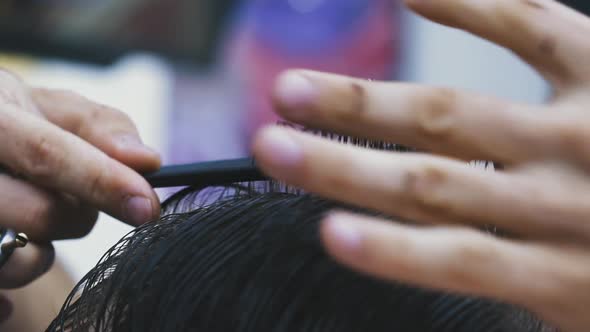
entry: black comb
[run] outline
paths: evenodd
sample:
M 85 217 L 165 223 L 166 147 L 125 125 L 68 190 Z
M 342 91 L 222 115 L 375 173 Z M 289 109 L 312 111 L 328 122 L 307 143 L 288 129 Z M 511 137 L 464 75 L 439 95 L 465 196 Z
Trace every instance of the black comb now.
M 256 166 L 253 158 L 236 159 L 203 162 L 181 165 L 175 165 L 162 167 L 159 171 L 143 175 L 150 185 L 155 188 L 191 186 L 201 187 L 225 185 L 238 182 L 247 182 L 267 180 L 268 178 L 260 172 Z

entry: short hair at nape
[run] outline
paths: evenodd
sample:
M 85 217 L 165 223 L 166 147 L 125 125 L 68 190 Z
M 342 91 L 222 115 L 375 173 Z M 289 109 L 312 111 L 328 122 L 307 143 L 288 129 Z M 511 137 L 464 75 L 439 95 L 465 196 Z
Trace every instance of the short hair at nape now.
M 147 224 L 134 230 L 113 247 L 74 289 L 48 331 L 242 331 L 246 332 L 295 331 L 450 332 L 530 332 L 551 331 L 544 324 L 525 311 L 512 306 L 488 300 L 428 290 L 379 280 L 357 273 L 338 264 L 327 255 L 319 240 L 319 222 L 326 213 L 334 209 L 354 209 L 334 202 L 266 183 L 262 187 L 253 185 L 222 188 L 217 191 L 200 191 L 186 195 L 189 190 L 179 194 L 165 204 L 165 214 L 159 221 Z

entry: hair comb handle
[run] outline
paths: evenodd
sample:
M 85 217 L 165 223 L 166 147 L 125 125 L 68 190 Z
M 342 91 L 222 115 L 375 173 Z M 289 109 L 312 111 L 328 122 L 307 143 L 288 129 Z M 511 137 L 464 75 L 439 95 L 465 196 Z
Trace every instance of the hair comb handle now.
M 210 186 L 225 185 L 238 182 L 246 182 L 267 180 L 268 178 L 260 172 L 256 166 L 253 158 L 236 159 L 203 162 L 181 165 L 164 166 L 158 171 L 144 175 L 145 179 L 155 188 L 190 186 L 206 187 Z

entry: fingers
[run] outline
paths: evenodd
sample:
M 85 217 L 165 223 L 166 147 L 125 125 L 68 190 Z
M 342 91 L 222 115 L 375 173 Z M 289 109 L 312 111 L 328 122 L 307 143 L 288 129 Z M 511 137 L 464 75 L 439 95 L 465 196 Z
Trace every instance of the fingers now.
M 32 113 L 38 114 L 38 110 L 32 101 L 23 85 L 23 84 L 19 77 L 10 72 L 0 68 L 0 107 L 4 107 L 6 106 L 26 110 Z
M 588 197 L 581 191 L 574 194 L 561 189 L 567 179 L 563 178 L 538 182 L 512 174 L 488 172 L 469 167 L 467 163 L 427 155 L 410 153 L 388 153 L 340 144 L 284 128 L 269 128 L 260 132 L 255 141 L 254 152 L 258 164 L 264 172 L 272 177 L 304 189 L 333 199 L 376 210 L 399 217 L 420 222 L 444 224 L 458 223 L 481 227 L 493 225 L 511 234 L 534 238 L 543 237 L 557 240 L 590 239 L 590 226 L 585 227 L 579 223 L 590 210 L 584 202 Z M 572 183 L 580 180 L 571 179 Z
M 63 91 L 44 89 L 30 89 L 32 96 L 39 109 L 48 120 L 60 127 L 80 137 L 104 152 L 111 157 L 136 170 L 146 172 L 157 170 L 161 163 L 159 154 L 149 148 L 142 143 L 135 125 L 125 113 L 93 102 L 74 93 Z
M 138 225 L 151 220 L 159 215 L 159 200 L 151 187 L 141 176 L 129 168 L 111 158 L 90 144 L 75 136 L 30 113 L 7 107 L 0 111 L 0 145 L 0 158 L 12 171 L 23 176 L 32 183 L 45 186 L 56 192 L 62 192 L 73 196 L 108 213 L 117 218 L 132 224 Z
M 6 289 L 11 288 L 19 288 L 31 282 L 39 277 L 49 270 L 53 263 L 55 255 L 53 246 L 50 244 L 38 244 L 30 242 L 23 248 L 16 249 L 10 257 L 6 264 L 0 268 L 0 288 Z
M 543 73 L 549 79 L 558 84 L 570 81 L 587 80 L 589 71 L 581 68 L 581 63 L 587 62 L 588 46 L 586 35 L 590 32 L 590 21 L 584 16 L 552 0 L 485 0 L 477 1 L 455 0 L 406 0 L 407 4 L 418 13 L 437 22 L 468 31 L 512 50 Z
M 473 159 L 492 160 L 506 164 L 536 157 L 543 152 L 544 142 L 547 138 L 543 129 L 551 124 L 541 116 L 539 110 L 524 106 L 517 106 L 492 98 L 474 95 L 449 89 L 425 87 L 411 84 L 370 82 L 335 75 L 306 71 L 288 71 L 279 78 L 275 95 L 275 101 L 279 113 L 289 120 L 309 126 L 354 136 L 403 144 L 425 151 L 444 154 L 468 160 Z
M 370 218 L 345 214 L 333 214 L 321 226 L 321 237 L 329 253 L 342 263 L 362 272 L 381 278 L 405 282 L 425 287 L 497 299 L 528 307 L 533 310 L 557 313 L 555 308 L 570 309 L 571 298 L 588 301 L 576 295 L 576 289 L 587 289 L 589 283 L 587 277 L 590 269 L 579 251 L 572 250 L 561 254 L 539 246 L 521 244 L 496 238 L 477 231 L 460 228 L 416 228 Z
M 65 195 L 49 192 L 24 181 L 0 174 L 0 187 L 4 191 L 0 201 L 0 226 L 26 233 L 31 240 L 39 242 L 49 242 L 55 240 L 77 238 L 87 235 L 93 227 L 98 217 L 98 211 L 85 204 Z

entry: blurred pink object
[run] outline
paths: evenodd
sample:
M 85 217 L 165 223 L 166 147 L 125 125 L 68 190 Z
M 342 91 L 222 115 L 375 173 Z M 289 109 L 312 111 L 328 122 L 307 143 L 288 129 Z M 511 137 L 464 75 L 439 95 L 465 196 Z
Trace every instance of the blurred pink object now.
M 283 71 L 290 68 L 302 68 L 337 73 L 362 78 L 380 80 L 389 79 L 393 76 L 396 68 L 399 42 L 399 27 L 397 7 L 389 0 L 362 1 L 367 10 L 362 10 L 351 8 L 353 4 L 346 7 L 343 0 L 325 1 L 327 7 L 324 16 L 320 14 L 310 18 L 309 14 L 299 13 L 294 10 L 289 18 L 286 5 L 278 3 L 292 2 L 296 0 L 265 0 L 268 8 L 264 8 L 268 15 L 281 15 L 285 20 L 276 35 L 282 34 L 279 41 L 274 42 L 268 38 L 271 33 L 266 30 L 275 28 L 270 24 L 261 28 L 261 16 L 246 15 L 236 26 L 236 34 L 230 47 L 232 63 L 237 67 L 242 80 L 245 99 L 245 133 L 248 140 L 256 129 L 266 124 L 278 122 L 279 118 L 272 110 L 270 97 L 276 77 Z M 349 25 L 324 34 L 327 39 L 323 42 L 307 31 L 297 32 L 303 24 L 331 28 L 330 19 Z M 345 20 L 337 16 L 340 8 L 345 16 Z M 307 35 L 316 39 L 305 44 Z M 290 43 L 290 35 L 295 41 Z M 270 22 L 278 25 L 282 22 Z M 358 0 L 348 0 L 353 3 Z

